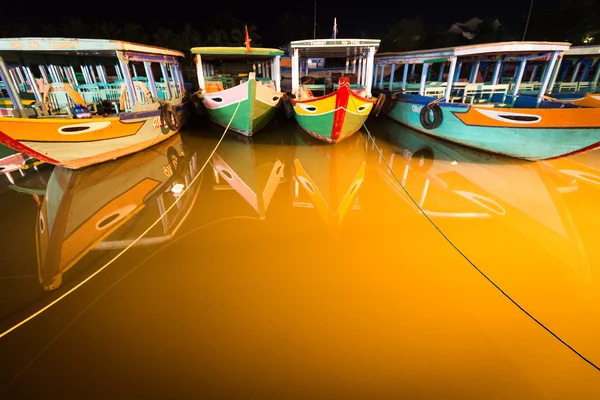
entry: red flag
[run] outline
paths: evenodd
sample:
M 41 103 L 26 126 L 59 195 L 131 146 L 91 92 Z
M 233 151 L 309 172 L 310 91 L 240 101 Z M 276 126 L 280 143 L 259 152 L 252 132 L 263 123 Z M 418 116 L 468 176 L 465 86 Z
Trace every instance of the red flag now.
M 246 48 L 246 53 L 250 53 L 251 49 L 250 48 L 250 44 L 251 40 L 249 37 L 247 26 L 245 26 L 245 43 L 244 41 Z

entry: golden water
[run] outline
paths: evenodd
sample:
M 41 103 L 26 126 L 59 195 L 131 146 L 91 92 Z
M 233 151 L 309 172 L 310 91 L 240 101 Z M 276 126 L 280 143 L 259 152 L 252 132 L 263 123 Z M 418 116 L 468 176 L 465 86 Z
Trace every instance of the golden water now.
M 0 398 L 157 398 L 446 399 L 593 399 L 600 391 L 600 247 L 597 243 L 599 223 L 600 151 L 563 159 L 532 163 L 478 153 L 409 131 L 383 117 L 368 120 L 372 141 L 364 131 L 334 146 L 314 141 L 289 120 L 275 121 L 251 140 L 229 132 L 202 172 L 202 168 L 223 131 L 209 122 L 190 127 L 171 140 L 139 154 L 79 171 L 46 168 L 17 181 L 17 188 L 5 183 L 0 198 L 3 211 L 0 280 L 0 335 L 50 304 L 43 312 L 0 338 Z

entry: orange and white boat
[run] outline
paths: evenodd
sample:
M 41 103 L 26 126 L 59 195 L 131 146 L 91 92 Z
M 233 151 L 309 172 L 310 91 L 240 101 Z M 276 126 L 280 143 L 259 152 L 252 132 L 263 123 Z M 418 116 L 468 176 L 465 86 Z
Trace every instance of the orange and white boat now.
M 0 38 L 0 102 L 2 109 L 0 116 L 0 143 L 36 159 L 72 169 L 76 169 L 113 159 L 144 149 L 170 137 L 184 125 L 188 116 L 188 97 L 179 63 L 184 54 L 174 50 L 114 40 L 54 38 Z

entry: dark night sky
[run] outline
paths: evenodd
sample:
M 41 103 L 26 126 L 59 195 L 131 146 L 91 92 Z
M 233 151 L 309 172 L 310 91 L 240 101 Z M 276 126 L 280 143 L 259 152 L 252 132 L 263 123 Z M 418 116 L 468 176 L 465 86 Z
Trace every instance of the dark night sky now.
M 265 43 L 275 35 L 273 23 L 281 13 L 288 11 L 295 15 L 305 14 L 311 21 L 311 33 L 314 1 L 281 1 L 266 0 L 236 4 L 230 1 L 221 4 L 227 4 L 227 8 L 222 8 L 219 3 L 199 0 L 181 0 L 177 2 L 166 2 L 118 1 L 123 17 L 118 17 L 113 1 L 104 1 L 90 0 L 68 3 L 68 8 L 58 7 L 49 8 L 48 3 L 40 0 L 27 1 L 28 11 L 15 16 L 14 22 L 28 22 L 32 25 L 63 19 L 67 15 L 78 16 L 91 23 L 110 18 L 117 24 L 123 24 L 127 21 L 140 24 L 149 30 L 162 26 L 177 29 L 188 21 L 200 28 L 206 24 L 211 25 L 215 14 L 227 9 L 244 23 L 257 25 Z M 379 2 L 354 0 L 352 5 L 329 1 L 317 1 L 318 37 L 330 37 L 334 18 L 337 17 L 339 37 L 355 37 L 361 29 L 375 37 L 385 31 L 388 26 L 404 18 L 421 17 L 429 30 L 439 25 L 441 29 L 448 29 L 453 22 L 465 22 L 473 17 L 499 17 L 501 23 L 527 14 L 530 4 L 528 0 L 505 0 L 501 3 L 481 0 L 449 0 L 409 1 L 403 0 Z M 543 7 L 552 0 L 535 0 L 533 10 Z M 107 8 L 100 11 L 93 11 L 91 5 L 100 5 Z

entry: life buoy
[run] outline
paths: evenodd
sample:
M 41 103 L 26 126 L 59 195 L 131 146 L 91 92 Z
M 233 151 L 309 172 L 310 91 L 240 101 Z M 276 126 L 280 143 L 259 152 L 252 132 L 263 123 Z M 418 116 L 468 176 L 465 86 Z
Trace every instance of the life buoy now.
M 161 107 L 161 119 L 164 124 L 172 131 L 177 132 L 181 128 L 181 124 L 179 116 L 175 109 L 172 105 L 168 103 L 164 103 Z
M 420 120 L 421 124 L 424 128 L 429 130 L 434 129 L 440 126 L 443 120 L 443 113 L 441 109 L 437 103 L 429 103 L 421 109 L 420 114 Z

